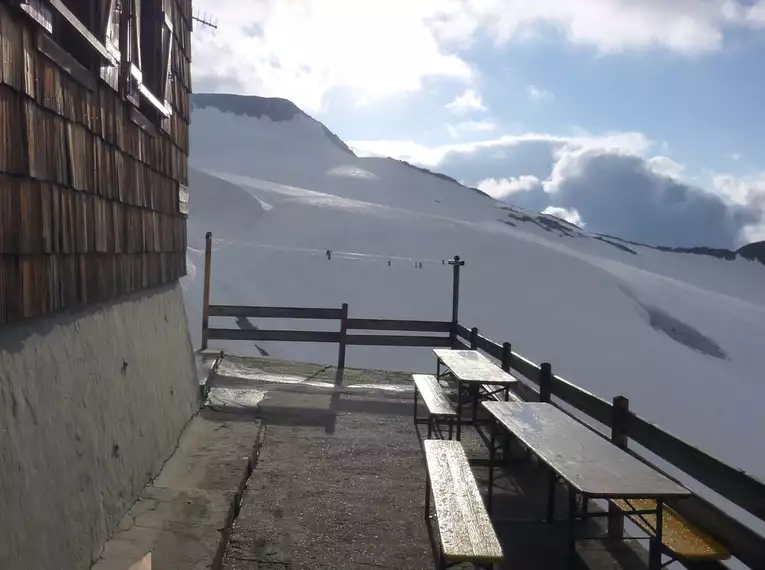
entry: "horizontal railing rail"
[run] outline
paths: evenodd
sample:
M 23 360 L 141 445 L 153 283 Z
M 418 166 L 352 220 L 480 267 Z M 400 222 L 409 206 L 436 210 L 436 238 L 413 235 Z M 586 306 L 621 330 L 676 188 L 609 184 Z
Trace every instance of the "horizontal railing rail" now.
M 383 346 L 416 347 L 439 347 L 446 348 L 450 346 L 450 340 L 448 336 L 442 336 L 388 335 L 346 335 L 346 344 L 350 345 Z
M 295 342 L 338 343 L 340 340 L 340 333 L 329 331 L 278 330 L 250 329 L 237 329 L 209 328 L 208 333 L 210 339 L 229 340 L 268 341 Z
M 215 305 L 209 305 L 209 316 L 219 317 L 272 318 L 295 319 L 319 319 L 337 320 L 342 318 L 343 314 L 341 308 L 313 308 L 291 307 L 249 306 Z
M 468 341 L 468 345 L 457 339 L 459 346 L 483 351 L 489 356 L 501 361 L 537 387 L 533 392 L 540 400 L 549 401 L 553 396 L 592 419 L 612 430 L 612 436 L 617 431 L 734 504 L 761 520 L 765 520 L 765 483 L 741 470 L 730 466 L 644 419 L 628 409 L 615 409 L 614 405 L 552 373 L 550 364 L 537 365 L 514 352 L 503 355 L 503 346 L 478 333 L 477 329 L 470 329 L 458 323 L 456 329 L 457 337 Z M 673 502 L 673 507 L 682 515 L 726 545 L 734 556 L 751 568 L 765 568 L 765 538 L 704 498 L 695 496 Z M 649 460 L 630 450 L 633 455 L 650 464 Z
M 403 320 L 348 318 L 347 323 L 349 329 L 360 330 L 410 331 L 425 332 L 442 332 L 449 333 L 451 326 L 451 322 L 433 321 Z

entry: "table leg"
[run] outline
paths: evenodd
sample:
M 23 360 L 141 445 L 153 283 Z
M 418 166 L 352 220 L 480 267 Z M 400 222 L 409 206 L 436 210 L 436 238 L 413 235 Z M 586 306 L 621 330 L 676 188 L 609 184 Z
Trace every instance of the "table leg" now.
M 588 502 L 587 497 L 586 495 L 582 495 L 581 516 L 582 521 L 585 522 L 588 516 Z
M 477 418 L 479 395 L 479 386 L 474 384 L 470 385 L 470 389 L 472 398 L 472 420 L 474 427 L 477 422 Z
M 496 455 L 495 445 L 496 439 L 496 422 L 493 417 L 490 419 L 491 425 L 490 445 L 489 460 L 488 491 L 488 514 L 492 515 L 493 496 L 494 474 L 494 470 Z
M 456 383 L 457 387 L 457 417 L 456 436 L 456 440 L 459 441 L 461 440 L 462 414 L 462 395 L 461 384 L 458 378 Z
M 650 539 L 649 546 L 649 570 L 660 570 L 661 566 L 661 555 L 663 535 L 663 502 L 657 499 L 656 504 L 657 508 L 656 515 L 656 526 L 654 536 Z
M 551 469 L 549 469 L 548 492 L 548 498 L 547 523 L 553 523 L 555 514 L 555 496 L 557 476 L 555 472 Z
M 436 379 L 439 380 L 440 378 L 440 363 L 441 365 L 440 359 L 437 358 L 437 370 Z
M 567 568 L 573 568 L 576 549 L 575 548 L 575 541 L 577 516 L 576 493 L 572 485 L 568 485 L 568 515 L 567 558 Z M 583 501 L 586 501 L 586 496 L 583 494 Z

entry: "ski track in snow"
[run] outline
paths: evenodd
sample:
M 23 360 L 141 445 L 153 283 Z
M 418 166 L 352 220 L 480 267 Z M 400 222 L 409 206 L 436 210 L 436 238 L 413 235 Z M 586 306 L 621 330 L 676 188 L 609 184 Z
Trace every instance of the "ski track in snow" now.
M 765 416 L 760 410 L 765 391 L 765 353 L 761 346 L 765 333 L 765 266 L 744 260 L 727 261 L 705 256 L 671 253 L 629 244 L 635 255 L 603 242 L 563 221 L 549 231 L 533 221 L 538 215 L 490 199 L 468 189 L 389 160 L 354 158 L 329 142 L 323 132 L 305 121 L 274 123 L 267 119 L 242 119 L 207 109 L 195 112 L 192 132 L 191 213 L 188 224 L 190 269 L 200 263 L 206 230 L 214 233 L 212 303 L 336 307 L 347 301 L 353 317 L 399 318 L 449 320 L 451 308 L 451 267 L 442 263 L 457 254 L 466 259 L 461 286 L 460 321 L 497 341 L 511 341 L 515 350 L 534 361 L 551 361 L 555 373 L 607 399 L 620 394 L 630 397 L 632 410 L 731 464 L 765 478 Z M 348 365 L 432 373 L 435 358 L 427 348 L 349 347 Z M 336 345 L 257 343 L 272 356 L 331 364 L 336 360 Z M 198 347 L 202 283 L 192 272 L 184 289 L 194 342 Z M 249 319 L 253 327 L 336 330 L 337 322 Z M 259 354 L 254 343 L 223 341 L 214 345 L 234 354 Z M 213 319 L 212 327 L 228 321 Z

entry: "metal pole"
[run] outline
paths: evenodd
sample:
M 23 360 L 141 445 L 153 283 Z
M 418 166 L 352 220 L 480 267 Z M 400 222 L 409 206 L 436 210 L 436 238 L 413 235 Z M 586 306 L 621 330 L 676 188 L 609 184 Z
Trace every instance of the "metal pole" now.
M 207 232 L 205 238 L 205 260 L 204 279 L 203 302 L 202 337 L 201 346 L 202 350 L 207 349 L 208 345 L 209 304 L 210 302 L 211 268 L 212 236 L 211 232 Z
M 452 320 L 450 332 L 450 343 L 453 348 L 457 341 L 457 329 L 459 305 L 459 293 L 460 271 L 460 267 L 466 263 L 460 259 L 458 255 L 448 262 L 453 266 L 453 283 L 452 316 Z

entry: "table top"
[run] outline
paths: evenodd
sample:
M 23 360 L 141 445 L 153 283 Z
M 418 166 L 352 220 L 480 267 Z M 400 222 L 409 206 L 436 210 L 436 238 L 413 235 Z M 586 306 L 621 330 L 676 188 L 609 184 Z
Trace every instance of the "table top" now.
M 469 383 L 492 384 L 504 385 L 514 383 L 518 381 L 513 375 L 503 370 L 476 350 L 465 350 L 433 349 L 437 357 L 461 382 Z
M 687 496 L 691 493 L 686 489 L 592 431 L 552 404 L 536 402 L 492 402 L 482 404 L 490 414 L 504 426 L 561 477 L 578 491 L 593 497 L 610 498 L 662 498 Z

